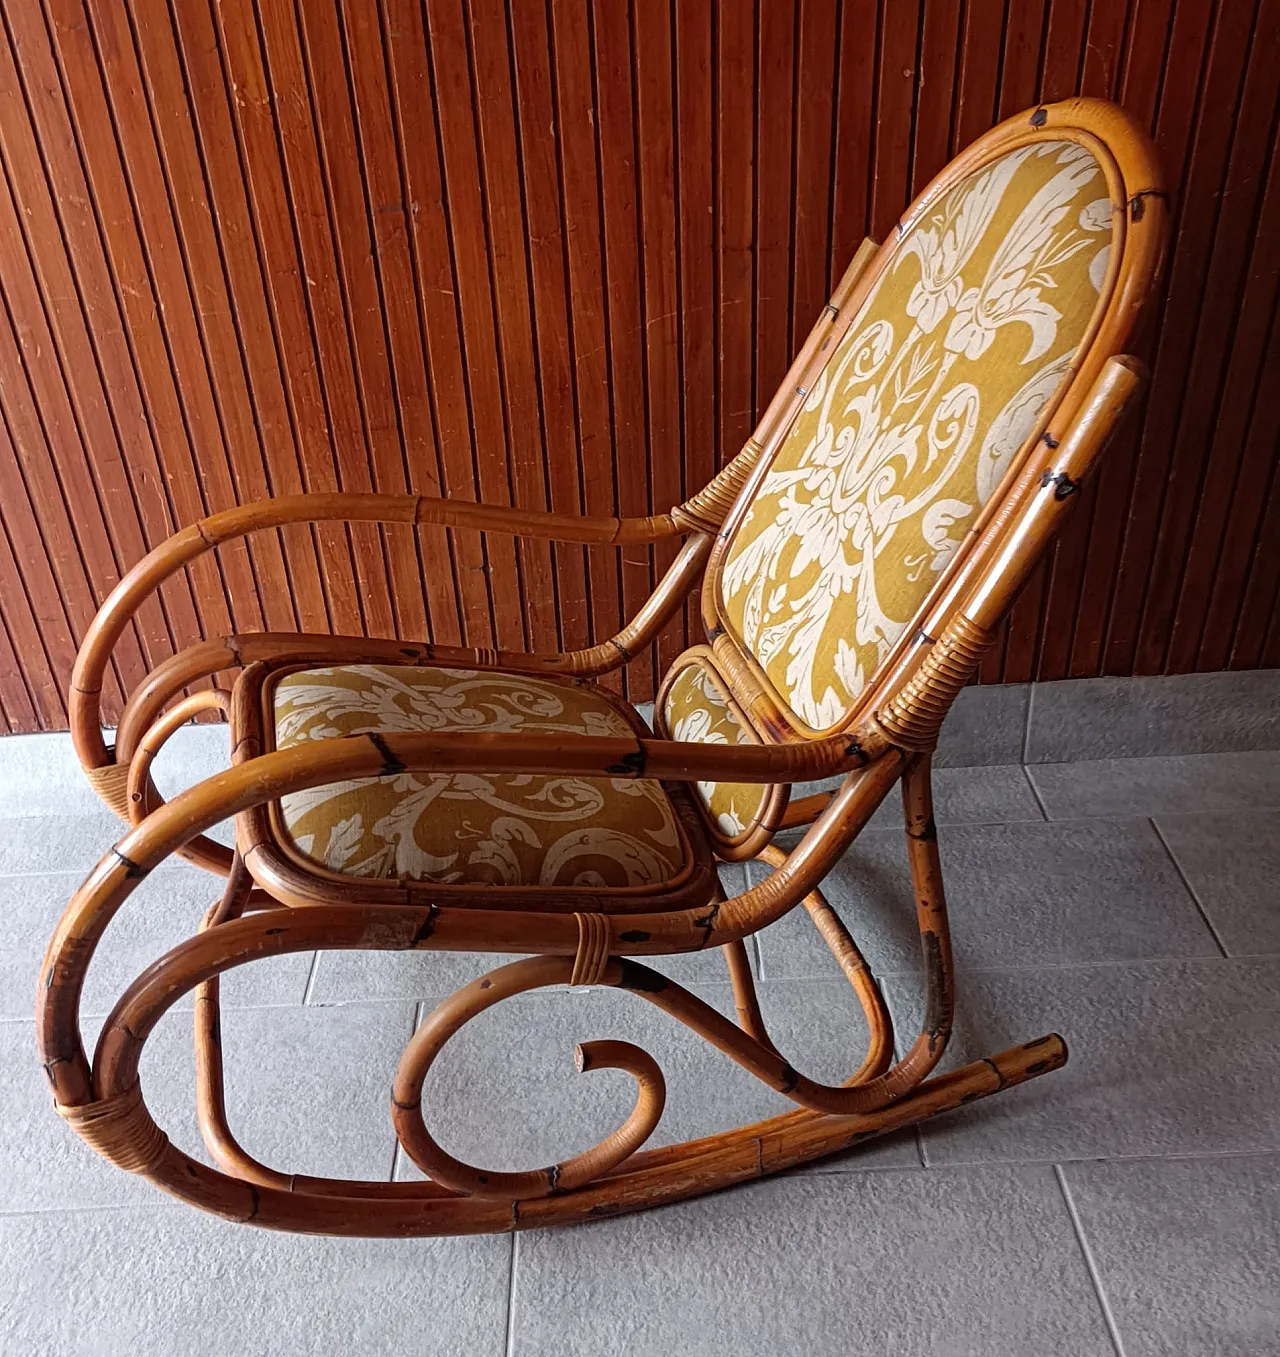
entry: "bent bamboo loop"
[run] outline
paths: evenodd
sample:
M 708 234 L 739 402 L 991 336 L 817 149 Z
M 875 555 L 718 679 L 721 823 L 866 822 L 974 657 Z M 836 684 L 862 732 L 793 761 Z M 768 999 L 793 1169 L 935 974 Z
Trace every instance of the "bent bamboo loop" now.
M 427 1130 L 421 1104 L 424 1080 L 434 1061 L 449 1039 L 473 1018 L 507 998 L 551 985 L 569 983 L 574 964 L 565 957 L 535 957 L 498 967 L 446 999 L 425 1019 L 404 1051 L 392 1089 L 392 1119 L 400 1143 L 416 1164 L 436 1182 L 459 1193 L 517 1202 L 579 1187 L 622 1164 L 648 1139 L 659 1122 L 665 1103 L 665 1082 L 657 1062 L 641 1048 L 624 1041 L 595 1041 L 581 1044 L 574 1053 L 579 1071 L 613 1067 L 629 1073 L 638 1085 L 634 1109 L 623 1124 L 593 1148 L 544 1169 L 510 1172 L 476 1169 L 444 1151 Z

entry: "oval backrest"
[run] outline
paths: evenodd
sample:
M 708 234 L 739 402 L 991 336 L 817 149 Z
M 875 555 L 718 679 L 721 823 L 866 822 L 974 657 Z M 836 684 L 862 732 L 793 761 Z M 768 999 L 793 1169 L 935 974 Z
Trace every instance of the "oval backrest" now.
M 1072 101 L 1073 120 L 1038 111 L 997 127 L 939 177 L 910 210 L 851 297 L 842 332 L 810 375 L 799 410 L 765 454 L 729 515 L 708 572 L 704 605 L 718 637 L 740 652 L 732 669 L 758 683 L 796 734 L 818 734 L 840 726 L 946 581 L 1074 382 L 1123 345 L 1128 324 L 1105 326 L 1105 353 L 1092 353 L 1107 313 L 1116 311 L 1130 197 L 1141 207 L 1156 181 L 1129 185 L 1093 124 L 1104 109 L 1108 125 L 1145 141 L 1121 111 L 1094 101 Z

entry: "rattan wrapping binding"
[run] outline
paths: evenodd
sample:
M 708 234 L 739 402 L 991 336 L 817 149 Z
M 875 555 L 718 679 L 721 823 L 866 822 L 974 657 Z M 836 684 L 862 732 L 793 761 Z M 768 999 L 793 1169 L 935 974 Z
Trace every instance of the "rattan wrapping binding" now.
M 87 768 L 85 772 L 92 788 L 114 813 L 127 823 L 130 823 L 128 785 L 129 765 L 111 763 L 95 768 Z
M 740 492 L 763 450 L 761 444 L 753 438 L 747 441 L 742 450 L 714 479 L 694 495 L 671 511 L 671 517 L 682 529 L 715 533 Z
M 931 750 L 936 747 L 940 727 L 957 695 L 964 686 L 994 639 L 994 634 L 979 627 L 963 615 L 957 615 L 908 683 L 877 715 L 880 724 L 898 746 L 913 750 Z
M 608 922 L 604 915 L 596 913 L 575 913 L 580 937 L 570 980 L 572 986 L 600 984 L 609 959 L 609 929 Z
M 79 1106 L 65 1106 L 55 1102 L 55 1109 L 91 1147 L 112 1163 L 126 1171 L 145 1174 L 155 1169 L 164 1158 L 169 1146 L 168 1137 L 153 1120 L 142 1099 L 140 1083 L 136 1082 L 125 1091 L 110 1098 Z

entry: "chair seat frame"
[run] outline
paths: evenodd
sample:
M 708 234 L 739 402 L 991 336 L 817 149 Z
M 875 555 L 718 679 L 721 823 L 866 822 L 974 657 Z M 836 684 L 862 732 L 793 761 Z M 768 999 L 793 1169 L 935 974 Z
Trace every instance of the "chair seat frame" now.
M 697 496 L 656 517 L 592 519 L 405 495 L 298 495 L 215 514 L 164 542 L 121 580 L 86 635 L 73 675 L 69 718 L 77 754 L 97 791 L 132 826 L 78 889 L 60 920 L 41 969 L 36 1037 L 59 1114 L 102 1155 L 174 1196 L 229 1219 L 308 1233 L 396 1236 L 488 1232 L 589 1220 L 696 1196 L 831 1154 L 1061 1067 L 1066 1045 L 1053 1033 L 940 1076 L 934 1074 L 951 1032 L 955 999 L 951 946 L 931 795 L 931 755 L 940 725 L 1142 382 L 1142 366 L 1122 350 L 1160 267 L 1168 215 L 1151 145 L 1125 114 L 1102 101 L 1075 100 L 1036 109 L 994 128 L 940 174 L 897 227 L 899 239 L 957 180 L 999 155 L 1030 142 L 1068 138 L 1086 144 L 1104 169 L 1117 218 L 1108 293 L 1062 387 L 927 602 L 844 721 L 825 733 L 802 728 L 711 606 L 705 619 L 716 666 L 762 741 L 738 746 L 681 743 L 636 732 L 621 738 L 429 733 L 357 735 L 273 750 L 264 716 L 262 684 L 285 667 L 355 663 L 435 665 L 590 679 L 615 671 L 652 641 L 706 574 L 713 584 L 726 541 L 813 381 L 893 255 L 864 241 L 745 449 Z M 248 533 L 321 520 L 429 524 L 605 547 L 685 539 L 654 595 L 616 637 L 583 651 L 538 655 L 355 638 L 271 633 L 223 637 L 191 647 L 159 665 L 127 700 L 111 749 L 102 736 L 99 699 L 113 648 L 141 603 L 198 556 Z M 280 855 L 268 808 L 286 794 L 342 780 L 424 770 L 660 779 L 671 790 L 695 866 L 678 890 L 637 899 L 402 885 L 350 886 L 323 881 Z M 264 957 L 334 949 L 480 951 L 519 954 L 443 1001 L 410 1039 L 389 1094 L 396 1136 L 428 1180 L 392 1183 L 305 1177 L 259 1163 L 238 1144 L 226 1115 L 219 1027 L 219 976 Z M 718 1135 L 646 1151 L 666 1101 L 662 1072 L 649 1054 L 628 1041 L 584 1042 L 576 1051 L 579 1069 L 620 1068 L 636 1082 L 636 1105 L 619 1128 L 590 1150 L 545 1168 L 508 1172 L 466 1164 L 445 1152 L 425 1125 L 423 1083 L 439 1051 L 465 1023 L 507 998 L 551 985 L 610 985 L 662 1009 L 796 1105 L 795 1110 Z M 899 781 L 922 952 L 926 1003 L 920 1030 L 895 1063 L 893 1027 L 879 987 L 844 924 L 819 891 L 824 877 Z M 870 1036 L 863 1060 L 843 1084 L 826 1084 L 797 1071 L 773 1046 L 757 1002 L 743 940 L 802 905 L 859 998 Z M 176 853 L 225 878 L 223 893 L 192 936 L 157 960 L 128 987 L 102 1027 L 91 1062 L 80 1038 L 79 1008 L 85 973 L 106 927 L 143 876 Z M 770 873 L 738 896 L 724 898 L 687 785 L 700 780 L 787 785 L 842 776 L 838 791 L 791 802 L 749 847 Z M 137 1077 L 142 1048 L 164 1012 L 194 991 L 198 1113 L 214 1168 L 175 1147 L 150 1115 Z M 181 725 L 208 708 L 230 715 L 233 765 L 165 803 L 150 778 L 153 758 Z M 643 958 L 721 947 L 735 994 L 736 1022 L 644 963 Z M 771 842 L 774 829 L 805 825 L 806 833 L 791 853 Z M 215 843 L 206 831 L 237 816 L 236 848 Z M 239 672 L 232 693 L 194 685 Z

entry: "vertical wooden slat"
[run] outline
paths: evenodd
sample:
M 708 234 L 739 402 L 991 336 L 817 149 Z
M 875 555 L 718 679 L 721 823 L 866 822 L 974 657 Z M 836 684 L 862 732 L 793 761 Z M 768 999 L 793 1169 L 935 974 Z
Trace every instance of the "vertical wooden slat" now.
M 828 280 L 830 173 L 835 89 L 834 68 L 839 5 L 833 0 L 800 0 L 799 43 L 797 54 L 797 87 L 800 95 L 795 112 L 795 151 L 796 169 L 791 306 L 790 352 L 794 353 L 804 340 L 829 294 Z
M 926 0 L 921 29 L 917 99 L 915 113 L 915 133 L 912 151 L 911 195 L 918 194 L 948 161 L 952 110 L 959 45 L 961 0 Z
M 293 232 L 303 281 L 308 323 L 318 367 L 325 419 L 335 445 L 340 487 L 351 492 L 366 491 L 373 487 L 373 471 L 357 389 L 352 347 L 336 252 L 332 210 L 325 184 L 314 93 L 308 76 L 296 14 L 289 0 L 262 0 L 258 7 L 263 56 L 270 89 L 287 91 L 289 96 L 272 98 Z M 369 635 L 395 636 L 396 620 L 382 534 L 374 524 L 353 524 L 350 529 L 359 586 L 357 601 Z
M 1115 439 L 1100 470 L 1091 496 L 1064 535 L 1064 542 L 1077 541 L 1083 565 L 1074 581 L 1058 576 L 1054 588 L 1060 595 L 1075 594 L 1070 649 L 1065 669 L 1050 672 L 1050 678 L 1100 673 L 1115 575 L 1133 482 L 1142 416 L 1139 410 Z M 1173 54 L 1172 0 L 1136 0 L 1118 97 L 1151 132 L 1156 131 L 1167 57 Z M 1148 362 L 1152 362 L 1158 316 L 1147 316 L 1135 347 Z M 1180 184 L 1180 170 L 1164 161 L 1168 184 Z M 1055 0 L 1051 29 L 1061 4 L 1073 5 L 1077 0 Z M 1188 63 L 1190 73 L 1182 71 L 1181 81 L 1192 79 L 1197 68 Z M 1052 46 L 1046 58 L 1046 82 L 1051 65 Z M 1176 211 L 1177 195 L 1175 189 L 1171 199 Z
M 16 729 L 55 728 L 66 722 L 65 682 L 74 656 L 70 635 L 53 589 L 43 594 L 44 603 L 59 610 L 53 615 L 41 608 L 41 588 L 47 577 L 29 560 L 20 568 L 8 533 L 0 522 L 0 609 L 11 644 L 15 647 L 14 678 L 20 678 L 30 697 L 31 721 L 10 708 L 12 723 Z M 11 512 L 19 506 L 9 500 L 5 507 Z M 0 442 L 8 441 L 0 432 Z M 34 590 L 34 601 L 28 590 Z
M 105 159 L 116 156 L 110 183 L 94 186 L 104 218 L 115 215 L 103 200 L 104 192 L 114 198 L 116 212 L 125 207 L 120 194 L 128 196 L 128 219 L 117 223 L 118 237 L 132 236 L 126 248 L 139 250 L 160 333 L 155 337 L 164 346 L 169 390 L 160 397 L 182 423 L 198 470 L 202 473 L 206 502 L 212 511 L 237 504 L 237 471 L 258 482 L 249 457 L 227 442 L 213 397 L 208 359 L 198 329 L 183 250 L 126 16 L 116 5 L 91 4 L 87 8 L 76 0 L 49 0 L 54 42 L 76 123 L 87 146 L 93 143 Z M 239 629 L 252 630 L 263 626 L 259 579 L 266 557 L 242 543 L 221 558 L 233 615 Z M 256 484 L 245 488 L 252 499 Z
M 755 262 L 754 206 L 756 170 L 753 112 L 755 105 L 754 6 L 741 0 L 720 0 L 715 10 L 715 162 L 712 167 L 716 205 L 715 257 L 717 264 L 715 330 L 716 389 L 718 410 L 717 467 L 735 457 L 751 434 L 756 407 L 753 391 L 753 286 Z
M 386 421 L 379 440 L 394 482 L 417 492 L 439 497 L 444 487 L 426 379 L 409 242 L 411 207 L 401 173 L 400 151 L 388 91 L 387 55 L 377 6 L 344 4 L 340 18 L 359 145 L 359 157 L 379 306 L 388 354 L 387 387 L 378 392 L 377 337 L 372 337 L 372 351 L 363 364 L 372 389 L 370 406 L 380 410 L 379 421 Z M 398 578 L 397 589 L 401 628 L 408 636 L 420 635 L 445 644 L 457 644 L 461 638 L 452 556 L 447 533 L 435 527 L 416 534 L 406 527 L 386 530 Z M 402 460 L 400 476 L 393 471 L 397 451 Z M 416 606 L 409 599 L 415 587 L 422 591 Z
M 343 440 L 364 448 L 369 472 L 359 471 L 360 482 L 382 493 L 403 493 L 409 484 L 401 425 L 405 411 L 391 370 L 385 305 L 371 227 L 379 205 L 370 205 L 356 147 L 355 114 L 344 39 L 336 8 L 331 2 L 298 6 L 298 34 L 319 155 L 320 185 L 301 169 L 296 173 L 300 211 L 317 213 L 316 232 L 302 234 L 318 330 L 330 337 L 325 349 L 332 377 L 326 382 Z M 384 526 L 381 533 L 394 617 L 370 618 L 370 625 L 409 639 L 429 634 L 415 533 L 408 528 Z M 372 148 L 371 160 L 381 154 L 394 165 L 394 149 L 385 143 Z M 282 36 L 280 47 L 293 62 L 292 37 Z M 320 216 L 322 196 L 332 227 L 326 233 Z
M 1106 664 L 1128 670 L 1151 658 L 1139 649 L 1139 638 L 1166 493 L 1178 418 L 1192 369 L 1196 335 L 1205 296 L 1204 284 L 1218 215 L 1243 66 L 1252 27 L 1252 7 L 1237 3 L 1221 6 L 1215 17 L 1208 46 L 1198 122 L 1190 131 L 1190 148 L 1169 262 L 1169 301 L 1160 335 L 1125 540 L 1114 597 Z M 1186 102 L 1167 88 L 1161 118 L 1167 105 Z M 1216 109 L 1217 117 L 1203 117 L 1204 109 Z M 1184 118 L 1176 117 L 1179 133 Z M 1157 137 L 1163 151 L 1165 137 Z
M 7 34 L 0 32 L 0 152 L 17 213 L 5 220 L 19 227 L 34 282 L 40 294 L 67 395 L 106 509 L 117 560 L 131 561 L 173 530 L 150 436 L 137 403 L 127 351 L 122 354 L 117 316 L 93 227 L 93 247 L 74 262 L 88 265 L 78 276 L 73 261 L 73 232 L 84 225 L 84 194 L 69 202 L 50 184 L 30 114 L 33 100 L 22 87 Z M 187 582 L 177 581 L 138 613 L 138 629 L 145 656 L 152 663 L 167 653 L 176 636 L 186 645 L 200 636 Z M 18 242 L 11 238 L 13 265 L 5 274 L 16 283 L 23 273 Z M 77 165 L 71 174 L 78 189 L 84 188 Z M 58 169 L 68 168 L 68 157 L 54 156 Z M 80 218 L 68 231 L 63 225 L 69 215 Z M 114 388 L 120 387 L 118 403 L 110 399 Z
M 512 58 L 515 75 L 515 105 L 519 127 L 520 188 L 524 196 L 537 375 L 539 380 L 540 424 L 526 432 L 535 437 L 545 470 L 550 507 L 559 513 L 583 513 L 582 464 L 574 407 L 573 340 L 570 328 L 564 204 L 557 150 L 559 138 L 551 64 L 551 19 L 545 6 L 532 5 L 515 9 L 511 15 Z M 553 549 L 560 643 L 569 650 L 587 645 L 592 635 L 584 549 L 560 543 Z
M 409 196 L 411 245 L 416 304 L 427 366 L 427 391 L 433 412 L 444 494 L 472 500 L 479 497 L 456 285 L 450 242 L 438 124 L 435 113 L 422 9 L 416 0 L 385 0 L 384 29 L 397 36 L 389 43 L 390 79 L 402 178 Z M 472 533 L 448 536 L 465 643 L 482 647 L 494 645 L 494 608 L 488 585 L 488 561 L 482 544 Z M 504 613 L 504 625 L 510 633 L 510 620 Z
M 529 243 L 514 116 L 511 57 L 503 5 L 496 0 L 468 0 L 475 87 L 486 94 L 478 100 L 478 122 L 483 160 L 489 255 L 497 329 L 498 357 L 514 502 L 524 508 L 547 509 L 547 449 L 544 441 L 529 289 Z M 559 646 L 558 617 L 562 607 L 553 574 L 550 548 L 547 543 L 521 540 L 518 551 L 529 644 L 538 651 L 555 651 Z M 490 587 L 501 585 L 495 574 Z
M 676 172 L 679 279 L 678 311 L 680 370 L 683 412 L 681 496 L 688 495 L 709 481 L 717 471 L 715 340 L 715 234 L 712 151 L 714 144 L 712 94 L 712 9 L 702 0 L 675 0 L 675 53 L 677 100 L 673 118 L 678 131 Z M 683 648 L 695 636 L 701 638 L 698 607 L 684 609 L 679 639 Z M 825 240 L 822 267 L 825 273 Z
M 1165 665 L 1180 603 L 1193 614 L 1182 587 L 1203 588 L 1210 565 L 1190 547 L 1197 520 L 1212 534 L 1213 514 L 1223 483 L 1231 482 L 1234 465 L 1230 450 L 1238 447 L 1240 436 L 1231 429 L 1231 405 L 1245 400 L 1228 362 L 1233 336 L 1251 363 L 1259 350 L 1266 322 L 1253 315 L 1256 296 L 1244 293 L 1250 245 L 1274 249 L 1275 239 L 1258 240 L 1257 213 L 1266 166 L 1272 152 L 1276 104 L 1280 89 L 1280 16 L 1275 4 L 1264 0 L 1246 42 L 1249 56 L 1221 193 L 1222 205 L 1214 233 L 1190 369 L 1189 397 L 1184 396 L 1165 493 L 1165 508 L 1156 540 L 1138 647 L 1137 665 L 1142 672 L 1160 672 Z M 1212 488 L 1206 481 L 1206 459 L 1212 454 L 1216 423 L 1225 441 L 1216 462 Z
M 871 199 L 870 232 L 876 239 L 885 239 L 909 201 L 910 155 L 920 13 L 918 5 L 909 1 L 885 5 L 880 29 Z
M 647 404 L 641 264 L 638 145 L 630 20 L 626 5 L 600 0 L 591 7 L 596 116 L 599 132 L 607 317 L 619 513 L 630 515 L 649 511 Z M 630 615 L 650 593 L 654 582 L 650 552 L 632 546 L 619 552 L 624 613 Z M 655 686 L 654 658 L 650 651 L 638 655 L 627 673 L 628 691 L 641 701 Z
M 757 10 L 757 103 L 755 108 L 757 164 L 769 170 L 756 176 L 756 189 L 755 388 L 758 408 L 764 408 L 786 369 L 793 351 L 790 341 L 791 255 L 791 227 L 794 195 L 793 174 L 793 138 L 795 110 L 795 0 L 766 0 Z
M 479 495 L 490 503 L 511 503 L 514 480 L 507 440 L 499 370 L 493 286 L 489 268 L 490 243 L 483 203 L 479 128 L 472 109 L 474 95 L 467 18 L 458 0 L 430 0 L 426 7 L 432 77 L 439 120 L 447 198 L 449 234 L 462 330 L 468 394 L 468 419 L 473 431 Z M 527 643 L 524 589 L 513 541 L 495 536 L 486 543 L 485 552 L 497 643 L 505 648 L 522 649 Z
M 282 436 L 286 419 L 297 443 L 302 484 L 307 491 L 326 492 L 343 485 L 342 464 L 320 386 L 320 371 L 307 306 L 309 282 L 300 264 L 260 36 L 256 24 L 215 3 L 216 47 L 211 46 L 196 6 L 183 8 L 182 29 L 189 62 L 203 52 L 207 63 L 219 58 L 231 91 L 239 160 L 265 293 L 259 306 L 255 301 L 255 285 L 245 257 L 234 285 L 248 332 L 261 347 L 270 335 L 276 358 L 259 346 L 252 368 L 277 437 Z M 359 632 L 362 623 L 354 546 L 349 534 L 341 525 L 323 524 L 315 531 L 332 627 L 341 633 Z M 221 183 L 214 175 L 215 201 L 235 201 L 234 172 L 223 160 Z M 219 213 L 224 217 L 235 209 L 224 206 Z M 367 550 L 360 567 L 368 569 Z M 269 316 L 269 332 L 260 323 Z
M 1267 663 L 1267 638 L 1276 605 L 1280 600 L 1280 553 L 1264 547 L 1255 553 L 1239 609 L 1237 626 L 1231 647 L 1229 668 L 1252 668 Z M 1259 534 L 1259 543 L 1273 545 L 1280 533 L 1280 467 L 1273 466 L 1270 486 Z M 1274 446 L 1274 430 L 1268 427 L 1263 434 Z
M 638 165 L 645 358 L 650 509 L 677 502 L 683 497 L 682 466 L 685 455 L 682 414 L 686 393 L 681 383 L 680 265 L 676 198 L 674 104 L 675 89 L 674 52 L 670 7 L 641 0 L 632 6 L 636 133 L 641 152 Z M 677 617 L 661 631 L 657 643 L 656 667 L 662 672 L 684 646 L 683 626 Z M 674 557 L 674 545 L 664 542 L 654 551 L 656 569 L 663 571 Z
M 272 318 L 267 302 L 259 250 L 248 206 L 249 184 L 243 176 L 227 88 L 211 16 L 206 3 L 194 3 L 174 9 L 173 41 L 177 49 L 181 84 L 191 91 L 190 104 L 197 146 L 226 283 L 229 312 L 239 346 L 242 370 L 271 486 L 275 494 L 298 493 L 303 487 L 302 462 L 284 395 Z M 289 583 L 299 625 L 306 631 L 323 632 L 331 620 L 326 595 L 325 557 L 317 551 L 315 535 L 307 527 L 292 527 L 281 533 L 289 569 Z M 155 22 L 139 25 L 139 39 L 144 48 L 159 43 L 166 59 L 164 26 Z M 176 94 L 165 89 L 164 78 L 151 80 L 156 95 L 176 100 Z M 173 66 L 166 66 L 168 80 L 176 79 Z
M 870 231 L 870 181 L 876 71 L 876 37 L 879 26 L 879 12 L 875 0 L 843 0 L 840 17 L 841 47 L 837 68 L 836 123 L 832 193 L 832 246 L 827 288 L 832 289 L 859 245 Z M 767 403 L 769 392 L 758 393 L 757 401 L 761 408 Z
M 551 30 L 554 58 L 560 182 L 563 199 L 564 245 L 571 353 L 570 375 L 576 407 L 576 438 L 584 508 L 591 516 L 608 516 L 618 512 L 618 491 L 614 452 L 610 378 L 608 315 L 600 300 L 605 296 L 603 228 L 597 118 L 593 87 L 593 54 L 588 12 L 575 0 L 551 0 Z M 600 644 L 615 632 L 622 603 L 618 553 L 607 549 L 589 554 L 591 640 Z M 533 123 L 529 139 L 538 136 Z
M 1275 244 L 1280 227 L 1280 156 L 1273 150 L 1269 177 L 1246 291 L 1249 301 L 1250 320 L 1265 308 L 1268 314 L 1269 335 L 1258 342 L 1258 372 L 1245 426 L 1240 433 L 1239 463 L 1208 600 L 1201 622 L 1201 635 L 1194 667 L 1213 670 L 1227 667 L 1238 623 L 1243 622 L 1246 588 L 1252 564 L 1264 547 L 1258 533 L 1267 504 L 1267 492 L 1276 468 L 1274 420 L 1268 397 L 1280 377 L 1280 326 L 1277 322 L 1277 293 L 1280 289 L 1280 252 Z M 1243 400 L 1233 404 L 1216 434 L 1212 462 L 1216 467 L 1221 439 L 1227 445 L 1245 417 Z M 1175 662 L 1187 654 L 1175 627 Z M 1247 364 L 1253 355 L 1247 343 L 1241 361 Z M 1190 629 L 1180 608 L 1178 626 Z
M 997 103 L 998 118 L 1007 118 L 1036 103 L 1046 14 L 1043 0 L 1026 0 L 1022 3 L 1009 4 L 1006 18 Z M 1054 558 L 1052 548 L 1048 560 L 1033 574 L 1015 603 L 1007 622 L 999 678 L 1005 682 L 1026 682 L 1036 671 L 1037 655 L 1041 648 L 1046 595 Z

